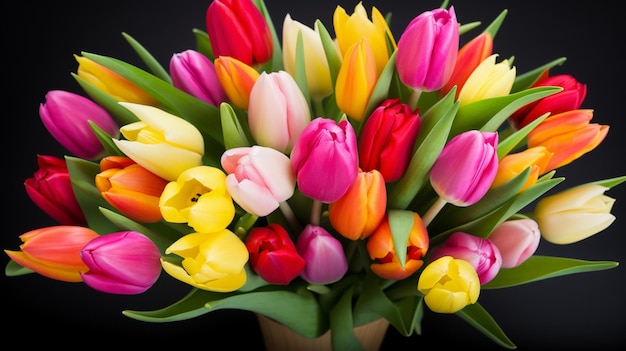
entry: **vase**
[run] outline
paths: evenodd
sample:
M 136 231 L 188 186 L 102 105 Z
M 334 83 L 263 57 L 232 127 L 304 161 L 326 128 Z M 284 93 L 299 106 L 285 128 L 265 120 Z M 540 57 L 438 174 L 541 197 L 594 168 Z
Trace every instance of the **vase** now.
M 330 330 L 316 338 L 306 338 L 287 327 L 261 314 L 257 314 L 257 317 L 266 351 L 283 351 L 287 350 L 310 351 L 332 351 L 330 334 Z M 366 351 L 378 351 L 381 346 L 389 325 L 389 323 L 386 319 L 382 318 L 375 321 L 354 328 L 354 334 Z

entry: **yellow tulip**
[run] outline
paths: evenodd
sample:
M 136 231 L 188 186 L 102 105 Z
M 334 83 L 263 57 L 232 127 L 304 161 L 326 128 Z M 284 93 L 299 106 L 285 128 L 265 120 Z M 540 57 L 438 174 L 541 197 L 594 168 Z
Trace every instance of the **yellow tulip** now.
M 360 40 L 348 49 L 345 55 L 337 77 L 335 89 L 337 105 L 344 113 L 359 122 L 363 119 L 367 105 L 374 88 L 377 81 L 377 76 L 374 55 L 369 44 L 366 40 Z
M 496 64 L 497 53 L 488 57 L 480 63 L 467 79 L 459 93 L 458 99 L 461 106 L 474 102 L 490 98 L 505 96 L 509 94 L 513 85 L 516 75 L 516 68 L 509 66 L 508 60 L 504 60 Z
M 196 288 L 216 292 L 230 292 L 238 289 L 245 284 L 247 277 L 244 267 L 248 260 L 249 254 L 245 245 L 235 234 L 225 229 L 214 233 L 192 233 L 182 237 L 165 250 L 166 254 L 175 254 L 183 258 L 182 265 L 177 265 L 162 258 L 161 263 L 164 270 L 173 277 Z
M 480 282 L 477 272 L 469 262 L 449 256 L 443 256 L 428 264 L 424 269 L 420 276 L 418 283 L 417 288 L 424 296 L 424 300 L 427 306 L 433 311 L 439 313 L 456 313 L 466 306 L 477 302 L 480 292 Z

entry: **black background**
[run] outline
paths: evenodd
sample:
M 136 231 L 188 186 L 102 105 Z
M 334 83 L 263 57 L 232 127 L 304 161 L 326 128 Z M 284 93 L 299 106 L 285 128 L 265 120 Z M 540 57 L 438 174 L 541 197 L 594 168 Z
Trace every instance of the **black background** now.
M 116 0 L 94 2 L 58 0 L 53 2 L 3 2 L 3 60 L 4 64 L 3 119 L 6 123 L 4 144 L 5 228 L 1 236 L 2 249 L 18 249 L 18 234 L 55 223 L 29 200 L 22 183 L 36 171 L 36 154 L 64 155 L 65 151 L 46 131 L 38 118 L 38 108 L 48 90 L 60 89 L 83 93 L 70 74 L 78 67 L 73 55 L 85 51 L 114 57 L 142 66 L 140 61 L 120 34 L 126 32 L 135 38 L 166 66 L 172 54 L 195 46 L 192 28 L 205 29 L 205 11 L 210 1 Z M 504 58 L 514 56 L 518 72 L 522 73 L 560 57 L 567 57 L 565 64 L 554 69 L 554 73 L 569 73 L 588 85 L 588 95 L 582 107 L 594 109 L 594 122 L 611 125 L 608 137 L 596 150 L 557 172 L 567 179 L 557 189 L 563 189 L 583 182 L 625 175 L 624 159 L 626 127 L 623 112 L 625 75 L 623 66 L 624 30 L 618 11 L 599 2 L 478 0 L 453 1 L 460 22 L 481 21 L 486 25 L 505 9 L 510 10 L 495 40 L 494 51 Z M 253 314 L 237 310 L 219 311 L 188 321 L 164 324 L 150 324 L 126 318 L 120 312 L 125 309 L 155 309 L 166 306 L 182 297 L 189 289 L 165 274 L 150 291 L 138 296 L 115 296 L 96 292 L 82 284 L 62 283 L 36 275 L 9 278 L 2 276 L 0 313 L 4 321 L 0 334 L 3 342 L 14 341 L 28 344 L 44 332 L 47 336 L 43 342 L 50 346 L 67 346 L 76 341 L 91 341 L 84 346 L 115 346 L 137 341 L 151 345 L 201 346 L 214 347 L 217 343 L 235 348 L 262 349 L 261 336 Z M 626 346 L 623 320 L 626 310 L 624 294 L 625 269 L 623 264 L 612 270 L 568 276 L 502 290 L 482 291 L 479 301 L 492 315 L 520 350 L 591 348 L 608 349 Z M 563 246 L 541 242 L 538 253 L 593 260 L 625 261 L 626 185 L 622 184 L 606 194 L 617 199 L 613 212 L 618 218 L 608 229 L 582 242 Z M 495 344 L 456 316 L 427 313 L 423 322 L 423 334 L 407 338 L 390 329 L 381 349 L 387 350 L 431 344 L 443 346 L 473 346 L 482 349 L 499 349 Z M 317 17 L 332 31 L 332 13 L 338 4 L 351 13 L 358 1 L 310 1 L 296 2 L 266 0 L 279 34 L 285 14 L 311 27 Z M 393 12 L 392 29 L 397 38 L 408 22 L 420 12 L 438 7 L 439 1 L 370 1 L 362 2 L 370 14 L 372 5 L 384 13 Z M 6 255 L 2 255 L 2 266 L 8 262 Z M 479 29 L 462 38 L 470 38 Z

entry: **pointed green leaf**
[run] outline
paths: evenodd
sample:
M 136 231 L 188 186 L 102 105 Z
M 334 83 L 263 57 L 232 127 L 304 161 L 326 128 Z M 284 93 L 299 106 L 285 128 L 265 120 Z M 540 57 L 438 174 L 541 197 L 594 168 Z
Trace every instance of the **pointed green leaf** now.
M 35 272 L 18 264 L 14 261 L 13 260 L 9 260 L 9 261 L 5 267 L 5 275 L 8 277 L 12 277 L 24 275 L 33 273 Z
M 531 131 L 540 123 L 550 115 L 546 113 L 520 129 L 511 134 L 503 140 L 499 140 L 497 147 L 497 153 L 500 160 L 512 151 L 517 147 L 522 144 L 522 142 Z
M 481 286 L 484 289 L 493 289 L 510 287 L 529 283 L 555 277 L 579 273 L 605 270 L 617 267 L 620 263 L 611 261 L 591 261 L 567 258 L 533 255 L 519 266 L 514 268 L 502 268 L 493 280 Z
M 584 185 L 588 185 L 595 184 L 603 186 L 609 188 L 609 189 L 622 183 L 626 180 L 626 176 L 622 176 L 618 177 L 607 179 L 590 182 L 585 184 L 581 184 L 580 186 Z
M 124 155 L 115 144 L 111 136 L 105 132 L 97 125 L 90 120 L 88 122 L 91 128 L 98 139 L 103 146 L 108 156 L 109 155 L 124 156 Z
M 558 65 L 562 65 L 567 59 L 563 57 L 558 59 L 557 59 L 526 73 L 516 76 L 514 83 L 511 90 L 511 94 L 516 93 L 529 88 L 536 82 L 543 73 L 552 68 Z
M 341 64 L 341 57 L 337 51 L 336 46 L 328 31 L 324 26 L 322 22 L 318 19 L 314 24 L 319 33 L 329 67 L 331 78 L 332 86 L 335 86 L 336 81 Z
M 352 287 L 343 294 L 341 298 L 333 307 L 330 312 L 331 345 L 333 350 L 350 350 L 359 351 L 364 349 L 354 334 L 354 327 L 352 315 L 352 301 L 354 292 Z
M 401 266 L 404 266 L 406 262 L 406 250 L 404 249 L 409 241 L 409 237 L 411 233 L 414 223 L 414 218 L 413 211 L 405 210 L 394 210 L 392 209 L 387 212 L 389 224 L 394 246 L 396 249 L 396 254 L 400 262 Z
M 200 52 L 206 56 L 213 62 L 215 58 L 213 51 L 207 32 L 194 28 L 192 31 L 194 35 L 196 42 L 196 51 Z
M 508 349 L 515 349 L 516 345 L 509 339 L 491 316 L 484 308 L 477 303 L 475 303 L 465 307 L 460 311 L 455 314 L 461 318 L 481 332 L 497 344 Z
M 220 112 L 223 136 L 225 143 L 225 149 L 230 149 L 238 147 L 243 147 L 251 145 L 231 105 L 227 103 L 222 103 L 220 106 Z
M 299 31 L 297 37 L 296 43 L 295 62 L 295 80 L 303 95 L 304 96 L 308 106 L 311 108 L 311 100 L 310 95 L 308 89 L 308 85 L 306 73 L 306 64 L 305 62 L 306 58 L 304 52 L 304 47 L 302 31 Z M 314 111 L 311 111 L 311 114 L 314 115 Z
M 502 24 L 508 12 L 509 11 L 505 9 L 499 14 L 489 26 L 485 28 L 486 29 L 482 32 L 487 32 L 491 34 L 492 39 L 495 39 L 497 32 Z
M 154 75 L 167 82 L 171 84 L 172 83 L 171 78 L 167 70 L 166 71 L 156 58 L 150 53 L 137 41 L 127 33 L 123 32 L 122 34 L 123 36 Z

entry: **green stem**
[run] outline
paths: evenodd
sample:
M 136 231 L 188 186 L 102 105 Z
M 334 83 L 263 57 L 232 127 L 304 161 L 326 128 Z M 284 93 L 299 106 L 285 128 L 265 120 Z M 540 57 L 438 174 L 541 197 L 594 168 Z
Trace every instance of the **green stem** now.
M 319 226 L 321 222 L 321 215 L 323 203 L 322 202 L 318 200 L 314 200 L 313 203 L 311 211 L 310 223 L 313 225 Z
M 324 107 L 321 99 L 312 99 L 313 111 L 314 115 L 313 118 L 320 117 L 325 117 Z
M 408 103 L 412 110 L 416 108 L 420 97 L 422 92 L 422 90 L 416 89 L 412 89 L 411 95 L 410 95 Z
M 302 230 L 302 228 L 289 204 L 288 205 L 287 201 L 283 201 L 279 203 L 279 207 L 284 216 L 294 232 L 299 234 Z
M 443 199 L 444 198 L 438 197 L 437 199 L 430 208 L 422 217 L 425 226 L 428 226 L 430 223 L 441 210 L 445 205 L 448 202 Z

